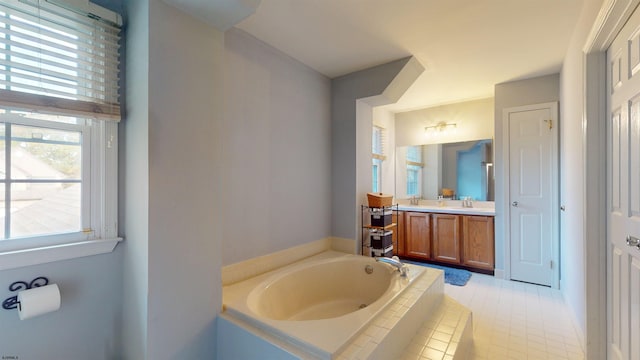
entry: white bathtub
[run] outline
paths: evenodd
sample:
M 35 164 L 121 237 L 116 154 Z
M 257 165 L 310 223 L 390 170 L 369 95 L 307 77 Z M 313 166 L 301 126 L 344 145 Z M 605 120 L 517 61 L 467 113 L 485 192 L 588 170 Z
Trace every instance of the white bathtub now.
M 391 266 L 377 262 L 372 258 L 333 252 L 328 252 L 323 254 L 224 288 L 223 293 L 223 303 L 225 313 L 319 358 L 330 359 L 341 350 L 382 310 L 390 303 L 424 272 L 424 267 L 410 266 L 409 277 L 403 277 Z M 370 275 L 364 270 L 368 266 L 373 270 Z

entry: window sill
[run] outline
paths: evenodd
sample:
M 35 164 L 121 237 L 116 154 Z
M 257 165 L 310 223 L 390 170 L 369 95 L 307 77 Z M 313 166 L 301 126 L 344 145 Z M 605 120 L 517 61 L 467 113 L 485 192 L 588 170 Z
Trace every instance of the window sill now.
M 4 270 L 47 263 L 52 262 L 77 258 L 86 256 L 102 254 L 112 252 L 118 243 L 124 239 L 120 238 L 114 238 L 112 239 L 102 239 L 85 241 L 59 245 L 4 252 L 0 253 L 0 270 Z

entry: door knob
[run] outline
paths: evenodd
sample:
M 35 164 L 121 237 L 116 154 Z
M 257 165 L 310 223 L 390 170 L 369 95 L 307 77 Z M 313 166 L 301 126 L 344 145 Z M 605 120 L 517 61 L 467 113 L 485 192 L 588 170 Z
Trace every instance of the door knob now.
M 514 207 L 518 207 L 518 203 L 519 205 L 518 201 L 513 201 L 511 205 Z
M 626 244 L 629 246 L 634 247 L 639 247 L 640 250 L 640 239 L 629 235 L 626 238 Z

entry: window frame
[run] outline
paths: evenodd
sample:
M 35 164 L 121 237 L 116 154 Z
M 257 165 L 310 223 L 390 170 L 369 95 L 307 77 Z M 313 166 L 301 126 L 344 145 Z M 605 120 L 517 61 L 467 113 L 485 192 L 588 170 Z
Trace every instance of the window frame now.
M 82 230 L 77 232 L 32 236 L 0 240 L 0 270 L 110 252 L 123 239 L 117 235 L 117 122 L 85 119 L 82 125 L 53 124 L 44 120 L 32 119 L 26 120 L 22 118 L 10 123 L 25 125 L 43 124 L 48 128 L 82 128 L 83 154 L 82 203 Z
M 116 97 L 89 95 L 79 88 L 77 94 L 90 97 L 75 99 L 60 97 L 44 92 L 21 92 L 19 84 L 6 83 L 0 91 L 0 107 L 13 110 L 84 118 L 83 131 L 82 166 L 83 170 L 82 185 L 82 231 L 63 234 L 41 235 L 0 240 L 0 270 L 8 269 L 111 252 L 122 238 L 118 236 L 118 122 L 121 118 L 118 97 L 118 74 L 107 69 L 102 73 L 97 73 L 94 80 L 106 82 L 95 83 L 98 90 L 105 83 L 104 92 Z M 94 36 L 90 38 L 82 37 L 83 41 L 88 40 L 95 47 L 106 51 L 88 52 L 95 55 L 81 60 L 90 63 L 85 69 L 101 69 L 108 62 L 115 63 L 116 73 L 120 62 L 118 45 L 112 42 L 103 42 L 107 39 L 118 41 L 123 19 L 116 13 L 91 3 L 73 2 L 67 3 L 63 0 L 52 2 L 39 1 L 34 3 L 2 2 L 3 16 L 14 10 L 20 19 L 24 13 L 30 19 L 37 18 L 45 32 L 51 30 L 43 28 L 56 21 L 55 28 L 61 26 L 70 29 L 72 35 L 79 35 L 75 31 L 84 31 L 81 35 Z M 47 46 L 47 40 L 43 36 L 37 46 Z M 86 28 L 95 29 L 95 33 L 86 33 Z M 11 31 L 7 26 L 4 33 L 9 35 Z M 33 22 L 25 27 L 33 28 Z M 23 42 L 16 48 L 24 48 Z M 30 119 L 26 125 L 33 125 Z M 6 34 L 2 41 L 6 44 Z
M 422 168 L 416 165 L 407 164 L 406 171 L 407 175 L 406 176 L 406 196 L 421 196 L 421 190 L 420 186 L 421 182 Z M 410 190 L 410 178 L 409 173 L 411 172 L 415 172 L 415 181 L 415 185 L 416 193 L 412 193 L 408 190 Z M 412 185 L 414 182 L 411 182 Z
M 386 159 L 385 152 L 385 128 L 374 124 L 372 128 L 372 144 L 371 148 L 372 154 L 372 192 L 381 192 L 382 186 L 382 169 L 383 163 Z
M 422 190 L 421 186 L 424 166 L 424 162 L 422 160 L 422 146 L 409 146 L 405 155 L 405 161 L 406 165 L 405 169 L 406 187 L 406 196 L 415 196 L 422 197 Z M 409 184 L 409 172 L 416 172 L 416 185 L 415 183 L 416 190 L 415 194 L 409 192 L 410 187 Z M 417 149 L 417 153 L 418 157 L 416 158 L 410 156 L 411 149 Z
M 381 176 L 382 178 L 382 160 L 377 158 L 373 158 L 372 161 L 372 192 L 381 192 L 382 181 Z

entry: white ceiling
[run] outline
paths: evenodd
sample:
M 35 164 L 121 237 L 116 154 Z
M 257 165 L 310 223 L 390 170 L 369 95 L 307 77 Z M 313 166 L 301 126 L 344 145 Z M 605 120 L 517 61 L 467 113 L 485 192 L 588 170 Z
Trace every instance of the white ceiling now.
M 236 26 L 323 74 L 332 78 L 412 55 L 418 59 L 426 69 L 417 81 L 391 110 L 397 112 L 493 96 L 494 84 L 559 72 L 574 27 L 582 7 L 583 0 L 262 0 L 255 13 Z

